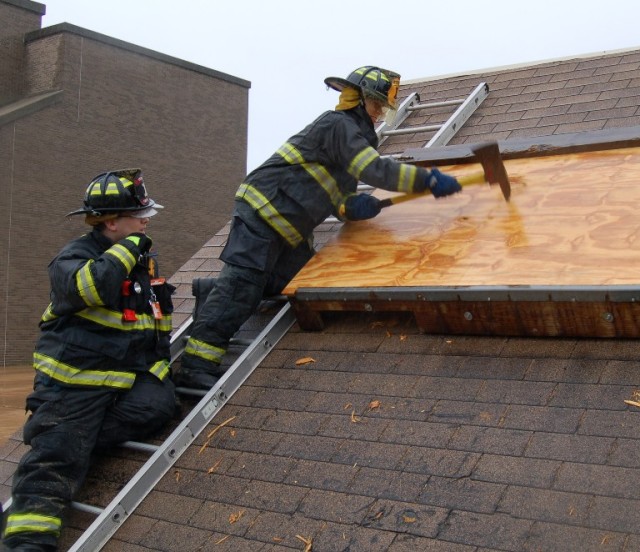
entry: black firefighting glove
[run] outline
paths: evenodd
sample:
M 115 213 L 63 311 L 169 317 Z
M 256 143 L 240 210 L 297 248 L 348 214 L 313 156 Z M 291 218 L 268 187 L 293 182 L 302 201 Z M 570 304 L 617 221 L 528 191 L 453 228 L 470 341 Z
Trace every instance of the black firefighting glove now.
M 151 238 L 144 233 L 135 232 L 125 238 L 135 244 L 138 248 L 141 255 L 147 253 L 151 248 L 153 242 Z
M 447 196 L 461 191 L 462 187 L 455 178 L 439 171 L 440 170 L 434 168 L 430 171 L 426 179 L 426 188 L 431 191 L 432 195 L 436 198 Z
M 355 194 L 349 197 L 348 197 L 345 203 L 345 217 L 349 220 L 353 221 L 370 219 L 378 215 L 381 211 L 380 200 L 368 194 Z

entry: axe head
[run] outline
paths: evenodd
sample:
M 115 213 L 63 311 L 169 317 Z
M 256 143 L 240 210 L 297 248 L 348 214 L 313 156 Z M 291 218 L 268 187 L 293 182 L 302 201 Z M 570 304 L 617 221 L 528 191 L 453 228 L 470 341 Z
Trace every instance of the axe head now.
M 503 195 L 506 201 L 509 201 L 511 190 L 510 184 L 497 142 L 493 141 L 480 144 L 471 148 L 473 153 L 482 165 L 486 181 L 492 184 L 499 183 Z

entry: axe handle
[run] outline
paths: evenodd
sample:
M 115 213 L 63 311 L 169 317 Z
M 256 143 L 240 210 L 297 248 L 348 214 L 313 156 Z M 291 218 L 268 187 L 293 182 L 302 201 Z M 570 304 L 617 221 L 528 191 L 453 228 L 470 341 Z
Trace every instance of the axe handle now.
M 400 203 L 423 197 L 429 193 L 427 192 L 423 193 L 413 194 L 407 194 L 395 196 L 381 200 L 380 207 L 383 208 Z M 479 172 L 477 173 L 461 176 L 456 178 L 461 186 L 465 186 L 475 184 L 485 183 L 486 181 L 484 172 Z

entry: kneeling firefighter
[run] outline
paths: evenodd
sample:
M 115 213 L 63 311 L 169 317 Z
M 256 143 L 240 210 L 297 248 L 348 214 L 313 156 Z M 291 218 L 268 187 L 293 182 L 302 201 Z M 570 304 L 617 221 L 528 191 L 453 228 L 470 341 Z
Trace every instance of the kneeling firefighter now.
M 140 169 L 127 169 L 103 173 L 94 178 L 86 189 L 83 207 L 69 215 L 83 214 L 92 231 L 66 244 L 49 265 L 51 300 L 40 321 L 41 334 L 35 349 L 33 364 L 36 371 L 33 391 L 27 398 L 27 409 L 31 411 L 23 432 L 24 442 L 32 447 L 21 459 L 14 476 L 11 508 L 6 513 L 3 542 L 9 549 L 33 552 L 55 550 L 62 525 L 63 513 L 84 481 L 93 452 L 130 440 L 140 440 L 156 432 L 172 417 L 175 407 L 175 388 L 169 376 L 169 337 L 172 327 L 172 286 L 157 275 L 150 251 L 152 241 L 146 233 L 148 222 L 163 207 L 148 197 Z

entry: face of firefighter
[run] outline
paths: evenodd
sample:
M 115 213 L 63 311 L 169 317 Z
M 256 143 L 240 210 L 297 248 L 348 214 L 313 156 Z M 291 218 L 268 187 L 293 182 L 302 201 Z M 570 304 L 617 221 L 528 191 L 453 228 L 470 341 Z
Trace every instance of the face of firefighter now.
M 133 233 L 145 233 L 149 221 L 149 217 L 141 218 L 135 218 L 130 216 L 122 215 L 114 219 L 104 223 L 105 225 L 104 234 L 114 243 L 128 236 Z
M 365 98 L 365 108 L 372 121 L 374 124 L 383 121 L 385 118 L 389 109 L 384 103 L 378 100 L 371 98 Z

